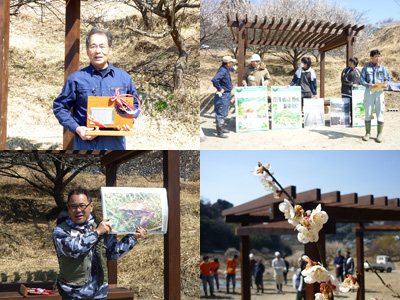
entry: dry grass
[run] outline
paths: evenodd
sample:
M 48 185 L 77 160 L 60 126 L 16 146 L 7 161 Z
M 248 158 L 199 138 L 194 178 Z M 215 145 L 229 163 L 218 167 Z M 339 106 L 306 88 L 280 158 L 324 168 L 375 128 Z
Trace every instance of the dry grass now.
M 0 259 L 0 273 L 2 282 L 34 280 L 54 280 L 58 271 L 58 264 L 52 240 L 52 230 L 55 225 L 55 220 L 46 220 L 46 213 L 54 207 L 53 200 L 46 195 L 17 180 L 0 177 L 0 218 L 2 225 L 0 231 L 0 251 L 2 255 Z M 135 297 L 145 299 L 163 299 L 163 235 L 150 235 L 145 240 L 140 240 L 136 247 L 125 257 L 118 261 L 118 284 L 134 291 Z M 199 231 L 199 195 L 200 185 L 198 180 L 197 182 L 181 182 L 181 283 L 182 299 L 199 299 L 198 275 Z M 105 177 L 101 175 L 94 175 L 80 174 L 75 180 L 74 184 L 79 184 L 89 188 L 92 192 L 95 204 L 96 214 L 101 218 L 100 186 L 105 184 Z M 163 183 L 160 176 L 154 176 L 150 178 L 119 176 L 117 186 L 157 187 L 162 187 Z
M 183 97 L 174 96 L 172 76 L 177 55 L 177 51 L 170 36 L 160 39 L 154 39 L 133 34 L 124 28 L 126 24 L 125 15 L 133 16 L 138 27 L 142 23 L 135 10 L 121 3 L 99 4 L 94 1 L 84 1 L 82 5 L 82 14 L 80 54 L 80 68 L 87 66 L 89 61 L 86 55 L 84 40 L 86 35 L 93 26 L 98 26 L 111 31 L 114 36 L 114 50 L 111 60 L 112 64 L 125 70 L 130 74 L 136 86 L 143 105 L 142 114 L 133 127 L 137 135 L 127 138 L 127 149 L 198 149 L 199 101 L 198 91 L 199 53 L 199 17 L 195 10 L 189 11 L 182 30 L 190 54 L 185 79 L 185 92 Z M 60 94 L 64 81 L 64 25 L 52 14 L 45 15 L 41 23 L 41 17 L 29 10 L 24 10 L 20 15 L 11 18 L 10 39 L 8 130 L 8 148 L 35 149 L 62 148 L 62 128 L 52 113 L 52 102 Z M 154 31 L 162 31 L 160 21 Z M 164 109 L 160 106 L 164 103 L 168 106 Z M 60 11 L 64 11 L 64 7 L 60 7 Z

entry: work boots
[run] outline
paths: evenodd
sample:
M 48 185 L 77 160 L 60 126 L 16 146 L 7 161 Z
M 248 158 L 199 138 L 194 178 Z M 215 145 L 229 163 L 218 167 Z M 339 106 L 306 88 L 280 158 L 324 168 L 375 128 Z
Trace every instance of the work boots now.
M 366 133 L 364 137 L 361 139 L 364 141 L 368 141 L 370 138 L 371 125 L 371 121 L 365 121 L 365 127 Z
M 376 142 L 381 143 L 383 140 L 382 132 L 383 130 L 383 123 L 379 122 L 378 123 L 378 129 L 377 127 L 378 134 L 376 140 Z
M 223 138 L 228 138 L 228 136 L 226 135 L 224 135 L 224 133 L 222 129 L 222 124 L 218 124 L 218 122 L 216 126 L 217 135 L 218 137 Z

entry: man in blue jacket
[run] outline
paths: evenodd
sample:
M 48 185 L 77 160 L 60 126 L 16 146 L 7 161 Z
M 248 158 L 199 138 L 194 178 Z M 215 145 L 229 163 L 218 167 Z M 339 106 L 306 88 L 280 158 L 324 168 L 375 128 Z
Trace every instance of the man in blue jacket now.
M 230 56 L 224 56 L 222 60 L 222 65 L 221 65 L 213 79 L 211 80 L 214 86 L 217 90 L 214 97 L 214 107 L 216 119 L 216 124 L 217 136 L 221 138 L 226 138 L 229 137 L 223 134 L 229 132 L 228 130 L 222 128 L 224 122 L 228 115 L 231 96 L 231 91 L 233 87 L 231 79 L 230 72 L 237 69 L 233 65 L 238 61 Z
M 372 89 L 376 87 L 375 82 L 390 82 L 390 77 L 387 69 L 383 65 L 379 64 L 381 54 L 379 50 L 377 49 L 371 51 L 370 54 L 371 62 L 366 66 L 362 69 L 361 74 L 360 80 L 362 85 L 366 87 L 363 104 L 365 112 L 365 125 L 366 133 L 364 137 L 362 138 L 364 141 L 368 141 L 370 137 L 372 113 L 375 107 L 378 124 L 378 134 L 375 142 L 381 143 L 383 140 L 382 134 L 384 122 L 383 113 L 385 109 L 384 98 L 384 91 L 372 91 Z M 386 85 L 384 88 L 388 87 Z
M 115 96 L 118 88 L 121 94 L 130 94 L 136 97 L 134 101 L 134 109 L 138 109 L 138 95 L 134 84 L 128 73 L 111 65 L 109 59 L 112 52 L 112 36 L 110 32 L 102 30 L 98 28 L 93 28 L 86 37 L 86 49 L 90 62 L 89 66 L 74 73 L 68 77 L 60 95 L 54 100 L 53 107 L 53 111 L 60 124 L 65 128 L 75 134 L 74 146 L 73 150 L 126 150 L 126 144 L 125 137 L 117 136 L 90 136 L 86 135 L 86 130 L 93 130 L 93 128 L 87 128 L 87 96 Z M 122 127 L 117 129 L 128 131 L 133 124 L 126 124 Z M 140 110 L 132 116 L 134 119 L 138 117 Z M 70 112 L 71 108 L 73 109 L 73 117 Z

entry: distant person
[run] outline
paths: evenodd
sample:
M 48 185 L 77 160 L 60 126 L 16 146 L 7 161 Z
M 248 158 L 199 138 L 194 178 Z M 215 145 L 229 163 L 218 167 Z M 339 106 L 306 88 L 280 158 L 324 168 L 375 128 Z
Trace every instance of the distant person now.
M 356 57 L 352 57 L 349 61 L 349 66 L 342 71 L 341 75 L 341 79 L 342 85 L 341 90 L 342 98 L 348 98 L 350 101 L 350 116 L 352 112 L 352 88 L 357 86 L 360 85 L 360 78 L 361 74 L 359 70 L 357 68 L 358 63 L 358 59 Z
M 354 273 L 354 269 L 355 269 L 354 265 L 354 261 L 350 254 L 350 251 L 346 251 L 345 254 L 343 269 L 344 269 L 344 276 L 351 275 L 355 274 Z
M 304 277 L 301 273 L 304 269 L 306 264 L 304 260 L 301 258 L 300 258 L 297 263 L 298 264 L 298 268 L 296 271 L 295 280 L 296 296 L 296 300 L 305 300 L 305 286 Z
M 229 293 L 229 284 L 230 280 L 232 280 L 233 292 L 234 295 L 235 291 L 235 280 L 236 268 L 238 264 L 238 255 L 234 255 L 233 257 L 228 259 L 226 263 L 227 272 L 226 285 L 226 292 Z
M 311 97 L 317 98 L 317 83 L 315 71 L 311 67 L 311 59 L 308 57 L 303 57 L 301 60 L 301 64 L 299 69 L 295 73 L 293 78 L 289 86 L 297 85 L 301 87 L 301 94 L 302 106 L 303 104 L 303 99 L 306 98 L 313 98 Z
M 255 273 L 256 263 L 257 263 L 255 259 L 254 258 L 254 254 L 252 253 L 249 254 L 250 264 L 250 277 L 251 275 L 250 281 L 251 287 L 252 289 L 253 284 L 253 280 Z
M 214 261 L 210 261 L 210 267 L 212 271 L 214 280 L 215 280 L 216 285 L 218 292 L 220 292 L 218 276 L 218 271 L 220 264 L 218 258 L 215 258 Z
M 265 292 L 264 291 L 263 286 L 263 274 L 265 270 L 265 266 L 262 263 L 262 259 L 258 259 L 255 268 L 255 282 L 257 289 L 257 294 L 261 289 L 261 293 Z
M 207 289 L 207 284 L 208 282 L 211 297 L 215 296 L 214 295 L 213 288 L 213 284 L 212 271 L 210 267 L 209 261 L 209 257 L 204 255 L 203 260 L 200 264 L 201 279 L 202 279 L 203 284 L 203 288 L 205 295 L 206 298 L 208 298 Z
M 365 127 L 366 133 L 364 137 L 363 136 L 363 141 L 368 141 L 370 137 L 372 113 L 375 108 L 375 110 L 378 123 L 378 134 L 376 140 L 376 142 L 380 143 L 384 140 L 382 134 L 384 122 L 383 113 L 385 109 L 384 98 L 384 91 L 372 91 L 373 88 L 376 87 L 375 83 L 379 82 L 383 82 L 387 81 L 386 89 L 390 81 L 390 77 L 388 71 L 384 66 L 379 64 L 380 59 L 381 55 L 380 51 L 378 49 L 370 51 L 370 58 L 371 62 L 366 66 L 362 69 L 361 74 L 360 80 L 362 85 L 366 87 L 363 104 L 365 112 Z
M 222 64 L 219 68 L 216 74 L 211 81 L 217 90 L 214 96 L 214 108 L 216 120 L 216 126 L 217 136 L 221 138 L 227 138 L 228 136 L 223 134 L 229 132 L 229 130 L 223 128 L 226 118 L 228 117 L 230 100 L 231 98 L 231 91 L 233 87 L 230 72 L 236 70 L 236 65 L 234 68 L 234 64 L 238 61 L 230 56 L 224 56 L 222 59 Z
M 282 286 L 284 279 L 283 273 L 286 271 L 286 266 L 284 261 L 281 257 L 280 252 L 276 251 L 278 252 L 275 252 L 275 257 L 272 261 L 272 267 L 274 270 L 274 277 L 276 282 L 277 292 L 277 293 L 281 293 L 282 291 Z
M 286 269 L 283 274 L 284 278 L 284 282 L 286 286 L 287 284 L 287 276 L 289 269 L 289 263 L 285 258 L 284 256 L 283 259 L 285 263 Z
M 269 86 L 269 84 L 271 77 L 267 69 L 258 54 L 253 54 L 251 57 L 250 61 L 250 65 L 247 66 L 243 76 L 242 78 L 242 82 L 243 86 Z
M 334 259 L 334 264 L 336 271 L 336 277 L 339 281 L 339 277 L 343 283 L 344 280 L 343 271 L 343 269 L 344 258 L 341 254 L 341 250 L 339 248 L 337 251 L 337 254 Z

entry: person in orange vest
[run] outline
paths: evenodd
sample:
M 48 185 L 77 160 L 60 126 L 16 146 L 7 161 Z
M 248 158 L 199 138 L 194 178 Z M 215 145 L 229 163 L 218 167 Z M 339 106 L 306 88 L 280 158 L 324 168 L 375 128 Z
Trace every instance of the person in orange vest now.
M 234 255 L 233 257 L 228 259 L 226 264 L 227 268 L 227 273 L 226 288 L 227 286 L 226 292 L 229 293 L 229 285 L 230 279 L 232 279 L 233 291 L 233 295 L 235 292 L 235 271 L 238 264 L 238 255 Z
M 211 271 L 210 265 L 208 260 L 209 258 L 208 256 L 204 256 L 203 258 L 203 262 L 200 263 L 200 267 L 201 277 L 203 284 L 203 288 L 205 293 L 205 297 L 208 298 L 207 291 L 207 282 L 209 285 L 210 289 L 210 293 L 211 297 L 214 297 L 213 288 L 212 269 Z
M 211 269 L 213 273 L 213 277 L 215 281 L 217 289 L 220 293 L 219 285 L 218 274 L 218 269 L 220 265 L 220 264 L 217 257 L 216 259 L 215 257 L 214 261 L 210 261 L 209 264 Z

